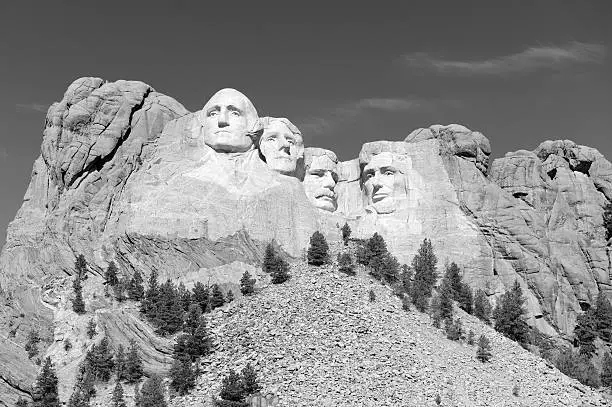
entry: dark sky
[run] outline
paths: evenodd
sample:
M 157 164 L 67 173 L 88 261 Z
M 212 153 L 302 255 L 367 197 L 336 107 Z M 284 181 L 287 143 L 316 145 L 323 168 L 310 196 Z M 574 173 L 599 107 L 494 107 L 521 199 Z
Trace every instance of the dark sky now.
M 489 137 L 495 157 L 516 149 L 532 149 L 545 139 L 569 139 L 595 148 L 612 159 L 612 132 L 607 124 L 612 115 L 612 0 L 546 1 L 404 1 L 400 8 L 380 0 L 361 7 L 355 2 L 277 2 L 220 2 L 216 7 L 205 1 L 28 1 L 0 2 L 0 244 L 4 243 L 4 231 L 19 207 L 28 183 L 34 159 L 39 155 L 45 112 L 51 102 L 60 100 L 67 86 L 80 76 L 97 76 L 107 80 L 128 79 L 144 81 L 194 111 L 201 108 L 209 96 L 222 87 L 235 87 L 250 97 L 261 115 L 287 116 L 303 131 L 306 143 L 335 150 L 342 160 L 356 157 L 363 142 L 383 139 L 400 141 L 413 129 L 434 124 L 460 123 Z

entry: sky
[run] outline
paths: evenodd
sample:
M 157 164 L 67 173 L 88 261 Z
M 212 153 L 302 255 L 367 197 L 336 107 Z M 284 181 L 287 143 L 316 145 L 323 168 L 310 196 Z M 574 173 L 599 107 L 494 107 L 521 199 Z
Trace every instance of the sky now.
M 288 118 L 302 130 L 306 145 L 332 149 L 343 160 L 355 158 L 364 142 L 379 140 L 402 140 L 414 129 L 435 124 L 459 123 L 484 134 L 490 140 L 494 158 L 519 149 L 533 150 L 545 139 L 569 139 L 595 148 L 612 160 L 612 132 L 607 124 L 612 115 L 612 1 L 566 0 L 520 0 L 371 2 L 359 7 L 356 2 L 251 2 L 155 1 L 38 1 L 0 2 L 0 245 L 4 244 L 6 226 L 18 211 L 29 181 L 33 162 L 39 154 L 46 111 L 51 103 L 60 100 L 69 83 L 82 76 L 96 76 L 112 82 L 119 79 L 140 80 L 183 104 L 189 111 L 198 111 L 216 90 L 226 87 L 238 88 L 252 100 L 260 114 Z

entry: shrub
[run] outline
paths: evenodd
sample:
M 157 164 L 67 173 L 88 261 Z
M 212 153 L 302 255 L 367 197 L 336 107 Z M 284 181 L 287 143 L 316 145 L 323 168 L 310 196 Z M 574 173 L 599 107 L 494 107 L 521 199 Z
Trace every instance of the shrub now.
M 73 311 L 79 314 L 83 314 L 86 312 L 85 308 L 85 304 L 82 295 L 82 289 L 81 278 L 77 276 L 73 282 L 73 286 L 74 298 L 72 301 L 72 305 Z
M 269 274 L 275 269 L 276 265 L 276 257 L 277 257 L 274 249 L 272 243 L 269 243 L 266 247 L 262 268 L 264 272 Z
M 226 295 L 226 303 L 231 303 L 235 298 L 232 290 L 228 290 L 227 294 Z
M 38 344 L 41 339 L 37 330 L 30 330 L 27 337 L 26 343 L 24 347 L 30 359 L 38 355 Z
M 520 393 L 520 389 L 518 385 L 516 383 L 513 387 L 513 388 L 512 392 L 513 396 L 518 397 Z
M 402 309 L 407 312 L 410 311 L 410 301 L 408 297 L 404 296 L 402 298 Z
M 347 222 L 345 222 L 345 223 L 341 229 L 342 234 L 342 238 L 345 246 L 349 244 L 348 243 L 351 233 L 351 229 Z
M 223 293 L 218 284 L 213 284 L 212 287 L 212 293 L 211 297 L 210 302 L 211 309 L 215 309 L 220 307 L 224 305 L 225 303 L 225 297 Z
M 123 345 L 119 344 L 114 360 L 114 365 L 117 381 L 125 380 L 126 370 L 126 366 L 127 362 Z
M 340 271 L 348 275 L 356 275 L 352 258 L 349 253 L 343 253 L 338 255 L 338 263 L 339 271 Z
M 179 360 L 175 359 L 169 372 L 170 382 L 171 388 L 180 394 L 178 395 L 186 395 L 189 391 L 195 387 L 197 377 L 199 373 L 198 369 L 194 367 L 189 360 Z
M 451 317 L 445 320 L 445 327 L 447 338 L 451 340 L 458 341 L 463 338 L 463 329 L 461 321 L 457 318 L 454 322 Z
M 470 329 L 470 330 L 467 337 L 467 343 L 470 345 L 474 345 L 475 341 L 475 335 L 473 331 L 473 330 Z
M 603 340 L 609 342 L 612 340 L 612 306 L 603 293 L 600 293 L 598 296 L 595 309 L 594 314 L 598 336 Z
M 474 301 L 474 315 L 481 320 L 487 324 L 490 324 L 491 306 L 484 291 L 479 289 L 476 293 Z
M 242 402 L 244 397 L 241 377 L 232 369 L 228 372 L 230 373 L 222 379 L 222 386 L 220 392 L 219 397 L 224 400 L 239 402 Z
M 64 341 L 64 350 L 67 352 L 71 350 L 72 348 L 72 344 L 71 342 L 67 337 Z
M 248 363 L 243 369 L 241 373 L 242 378 L 243 392 L 245 397 L 256 393 L 262 390 L 262 386 L 259 384 L 256 372 L 250 363 Z
M 325 238 L 319 231 L 315 231 L 310 239 L 310 244 L 307 255 L 308 264 L 316 266 L 320 266 L 329 262 L 329 248 Z
M 555 361 L 556 367 L 563 373 L 570 377 L 574 378 L 584 384 L 596 388 L 600 386 L 600 380 L 598 372 L 590 361 L 584 356 L 582 356 L 572 350 L 572 349 L 567 348 L 562 349 Z
M 93 338 L 96 334 L 96 324 L 92 317 L 88 322 L 86 333 L 89 339 L 93 339 Z
M 254 293 L 256 280 L 250 276 L 252 275 L 247 271 L 245 271 L 242 276 L 241 280 L 240 281 L 240 290 L 243 295 L 250 295 Z
M 484 363 L 484 362 L 488 362 L 492 358 L 491 347 L 489 340 L 484 335 L 480 335 L 478 342 L 478 346 L 476 354 L 477 359 Z
M 608 202 L 605 206 L 604 208 L 603 219 L 604 226 L 606 230 L 606 239 L 608 239 L 612 238 L 612 203 Z
M 404 264 L 401 268 L 400 280 L 402 287 L 403 291 L 406 293 L 410 293 L 411 291 L 411 286 L 412 274 L 413 274 L 412 270 L 408 265 Z
M 609 352 L 606 352 L 604 358 L 602 362 L 601 381 L 602 385 L 608 388 L 612 388 L 612 358 Z
M 369 300 L 370 302 L 374 302 L 376 300 L 376 296 L 374 291 L 372 290 L 374 289 L 370 289 L 369 294 Z
M 594 353 L 596 349 L 594 341 L 597 336 L 597 322 L 595 318 L 594 308 L 591 308 L 578 317 L 576 326 L 574 330 L 574 335 L 579 345 L 579 350 L 580 354 L 589 357 Z
M 19 397 L 15 405 L 15 407 L 28 407 L 29 404 L 28 404 L 27 400 L 22 398 L 23 397 Z
M 286 282 L 290 277 L 288 272 L 289 268 L 288 264 L 283 258 L 277 257 L 276 261 L 276 265 L 272 273 L 272 277 L 271 282 L 274 284 L 280 284 Z

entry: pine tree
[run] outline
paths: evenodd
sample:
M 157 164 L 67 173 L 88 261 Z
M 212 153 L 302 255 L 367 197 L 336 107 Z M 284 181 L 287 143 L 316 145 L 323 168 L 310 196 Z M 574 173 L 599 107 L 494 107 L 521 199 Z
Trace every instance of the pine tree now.
M 345 222 L 345 223 L 341 229 L 342 234 L 342 238 L 345 246 L 347 246 L 351 233 L 351 229 L 347 222 Z
M 439 300 L 437 304 L 439 316 L 442 320 L 452 319 L 453 313 L 453 306 L 452 297 L 453 293 L 452 289 L 447 281 L 443 281 L 441 287 L 440 286 Z
M 118 284 L 118 271 L 116 266 L 114 262 L 112 261 L 111 261 L 108 266 L 105 272 L 105 278 L 106 284 L 107 284 L 112 287 Z
M 37 330 L 30 330 L 28 333 L 27 340 L 24 349 L 28 353 L 28 357 L 31 359 L 38 354 L 38 344 L 41 339 Z
M 382 237 L 378 233 L 374 233 L 374 235 L 369 239 L 366 244 L 366 250 L 367 264 L 371 266 L 374 259 L 379 259 L 383 257 L 388 251 L 387 250 L 386 243 Z
M 413 292 L 418 289 L 417 295 L 421 295 L 425 297 L 431 297 L 432 291 L 437 279 L 437 274 L 436 269 L 437 259 L 434 254 L 432 245 L 430 239 L 424 239 L 424 240 L 419 249 L 412 262 L 412 268 L 414 272 Z
M 87 330 L 86 332 L 89 339 L 93 339 L 93 338 L 96 334 L 96 324 L 93 318 L 88 321 Z
M 129 298 L 135 301 L 141 301 L 144 297 L 145 292 L 143 283 L 143 279 L 141 274 L 137 269 L 133 275 L 129 282 L 127 289 L 128 294 Z
M 58 379 L 52 362 L 50 357 L 47 357 L 44 362 L 42 370 L 36 381 L 32 406 L 35 407 L 59 407 L 60 405 L 58 394 Z
M 184 323 L 183 330 L 189 334 L 193 334 L 197 328 L 202 314 L 202 311 L 200 307 L 197 303 L 192 303 L 184 317 Z
M 355 272 L 352 258 L 351 258 L 350 254 L 345 252 L 346 253 L 339 254 L 338 257 L 338 265 L 339 271 L 349 275 L 355 275 Z
M 608 202 L 604 207 L 603 220 L 604 227 L 606 231 L 606 238 L 607 240 L 611 238 L 612 238 L 612 202 Z
M 175 359 L 169 372 L 170 382 L 171 388 L 180 394 L 181 396 L 186 394 L 195 387 L 196 381 L 198 374 L 197 369 L 195 369 L 189 360 L 177 360 Z
M 110 349 L 108 338 L 104 337 L 98 344 L 93 346 L 91 351 L 88 353 L 87 358 L 88 362 L 92 368 L 95 375 L 96 379 L 105 382 L 109 381 L 112 375 L 114 364 L 113 355 Z
M 257 375 L 254 369 L 249 362 L 243 369 L 241 373 L 242 379 L 242 385 L 243 395 L 246 396 L 252 395 L 262 390 L 262 386 L 258 383 Z
M 120 344 L 115 355 L 114 364 L 116 376 L 118 382 L 126 379 L 126 366 L 127 362 L 124 347 Z
M 198 281 L 194 286 L 192 290 L 192 301 L 199 305 L 203 313 L 210 312 L 210 300 L 209 291 L 207 287 L 203 283 Z
M 224 400 L 238 402 L 242 402 L 244 398 L 244 392 L 242 380 L 240 376 L 232 369 L 230 369 L 229 374 L 222 379 L 222 386 L 220 392 L 219 397 Z
M 517 280 L 516 280 L 511 290 L 503 294 L 498 302 L 494 311 L 495 325 L 495 329 L 514 341 L 524 344 L 528 341 L 528 326 L 525 320 L 526 311 L 524 307 L 525 299 L 522 294 L 522 290 Z
M 452 262 L 446 269 L 443 279 L 443 283 L 446 283 L 451 292 L 453 299 L 455 299 L 461 290 L 463 285 L 460 273 L 460 270 L 456 263 Z
M 609 387 L 607 388 L 612 388 L 612 358 L 609 352 L 606 352 L 604 358 L 602 362 L 601 381 L 602 386 Z
M 72 305 L 73 311 L 79 314 L 83 314 L 86 312 L 85 308 L 85 304 L 83 300 L 82 294 L 82 290 L 81 279 L 77 275 L 73 283 L 73 288 L 75 296 L 74 300 L 72 300 Z
M 276 257 L 276 264 L 274 269 L 271 274 L 272 277 L 271 282 L 274 284 L 280 284 L 286 282 L 290 277 L 288 272 L 289 268 L 288 264 L 285 260 L 280 257 Z
M 606 298 L 603 293 L 600 293 L 597 299 L 594 315 L 596 322 L 598 335 L 603 341 L 612 342 L 612 306 Z
M 112 407 L 127 407 L 124 397 L 123 387 L 119 381 L 117 381 L 112 394 L 111 403 L 112 403 Z
M 162 380 L 160 377 L 154 374 L 145 381 L 140 391 L 140 402 L 141 406 L 146 407 L 167 407 L 167 404 L 165 398 Z
M 212 350 L 212 340 L 208 331 L 205 318 L 201 317 L 199 319 L 197 328 L 192 332 L 183 334 L 178 337 L 174 346 L 173 358 L 176 360 L 188 360 L 193 363 L 197 358 L 208 356 Z
M 596 321 L 594 309 L 591 308 L 583 314 L 578 316 L 576 325 L 574 331 L 574 335 L 579 343 L 579 354 L 590 358 L 592 354 L 595 353 L 596 349 L 594 342 L 597 336 L 597 321 Z
M 265 273 L 270 273 L 275 269 L 276 265 L 276 254 L 274 249 L 272 243 L 269 243 L 266 248 L 263 262 L 262 269 Z
M 68 407 L 90 407 L 89 399 L 83 392 L 80 387 L 76 386 L 72 393 L 68 403 Z
M 138 352 L 138 349 L 134 340 L 131 340 L 126 360 L 125 371 L 125 378 L 128 383 L 134 383 L 138 381 L 142 378 L 143 374 L 143 364 Z
M 168 280 L 159 287 L 159 293 L 157 302 L 156 311 L 153 317 L 152 321 L 157 328 L 155 331 L 161 335 L 170 335 L 175 333 L 181 329 L 183 324 L 183 309 L 180 299 L 177 294 L 177 290 L 171 280 Z
M 474 345 L 475 341 L 474 342 L 475 336 L 474 331 L 470 329 L 469 333 L 468 334 L 467 341 L 468 345 Z
M 484 291 L 479 289 L 476 293 L 474 301 L 474 315 L 481 320 L 487 324 L 490 324 L 491 306 Z
M 211 309 L 215 309 L 220 307 L 224 305 L 225 303 L 225 298 L 223 293 L 221 289 L 218 284 L 213 284 L 211 288 L 212 288 L 211 303 Z
M 96 395 L 96 391 L 94 386 L 95 376 L 95 372 L 90 364 L 89 357 L 86 357 L 85 361 L 80 364 L 77 378 L 73 394 L 74 398 L 74 403 L 78 406 L 83 404 L 88 405 L 90 399 Z
M 451 340 L 458 341 L 463 338 L 463 328 L 460 320 L 458 318 L 454 321 L 450 318 L 445 320 L 445 329 L 447 336 L 447 338 Z
M 228 291 L 226 295 L 226 303 L 231 303 L 234 299 L 234 295 L 232 291 L 233 290 L 228 290 Z
M 76 259 L 75 262 L 75 267 L 77 276 L 80 280 L 84 280 L 87 279 L 87 263 L 84 256 L 81 254 L 79 254 Z
M 402 285 L 402 290 L 406 293 L 410 293 L 411 291 L 411 286 L 412 274 L 413 274 L 412 270 L 407 264 L 403 264 L 401 268 L 400 280 Z
M 187 312 L 192 302 L 191 294 L 186 288 L 183 282 L 180 282 L 177 287 L 177 295 L 179 299 L 179 301 L 184 312 Z
M 310 244 L 307 256 L 308 260 L 308 264 L 316 266 L 320 266 L 329 262 L 329 248 L 325 238 L 319 231 L 315 231 L 310 238 Z
M 160 288 L 158 282 L 158 276 L 157 272 L 153 269 L 149 278 L 147 291 L 146 291 L 144 299 L 141 304 L 141 312 L 150 320 L 154 320 L 157 312 L 157 308 L 159 300 Z
M 598 371 L 587 357 L 579 355 L 579 354 L 571 349 L 566 348 L 561 350 L 555 361 L 555 365 L 561 372 L 570 377 L 574 378 L 582 383 L 582 384 L 596 388 L 601 385 L 600 377 Z
M 489 340 L 484 335 L 480 335 L 478 342 L 478 346 L 476 354 L 477 359 L 484 363 L 489 361 L 492 357 L 491 348 Z
M 455 299 L 458 303 L 459 307 L 469 314 L 473 314 L 473 294 L 471 289 L 468 284 L 462 283 L 460 290 L 456 295 Z
M 112 287 L 113 291 L 113 295 L 116 300 L 120 302 L 124 301 L 126 299 L 126 295 L 125 293 L 129 284 L 130 283 L 127 283 L 125 279 L 120 278 L 115 286 Z
M 250 295 L 254 293 L 254 291 L 256 280 L 253 278 L 251 278 L 251 274 L 247 271 L 245 270 L 240 281 L 240 290 L 243 295 Z

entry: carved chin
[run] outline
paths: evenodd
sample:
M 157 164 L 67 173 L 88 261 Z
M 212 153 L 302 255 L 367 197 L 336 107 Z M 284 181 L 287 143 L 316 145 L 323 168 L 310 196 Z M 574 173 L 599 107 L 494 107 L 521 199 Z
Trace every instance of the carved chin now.
M 272 159 L 267 162 L 268 166 L 273 170 L 286 175 L 291 175 L 295 172 L 296 168 L 296 161 L 289 159 Z
M 396 208 L 395 201 L 392 197 L 388 197 L 386 198 L 381 200 L 377 202 L 372 204 L 372 206 L 378 214 L 386 214 L 394 212 Z
M 332 212 L 336 211 L 337 207 L 337 203 L 336 199 L 329 197 L 321 197 L 317 198 L 311 198 L 311 202 L 312 202 L 314 206 L 321 210 Z
M 230 133 L 218 133 L 220 134 L 204 135 L 204 142 L 218 152 L 246 152 L 252 147 L 252 140 L 250 137 L 243 135 L 237 135 Z

